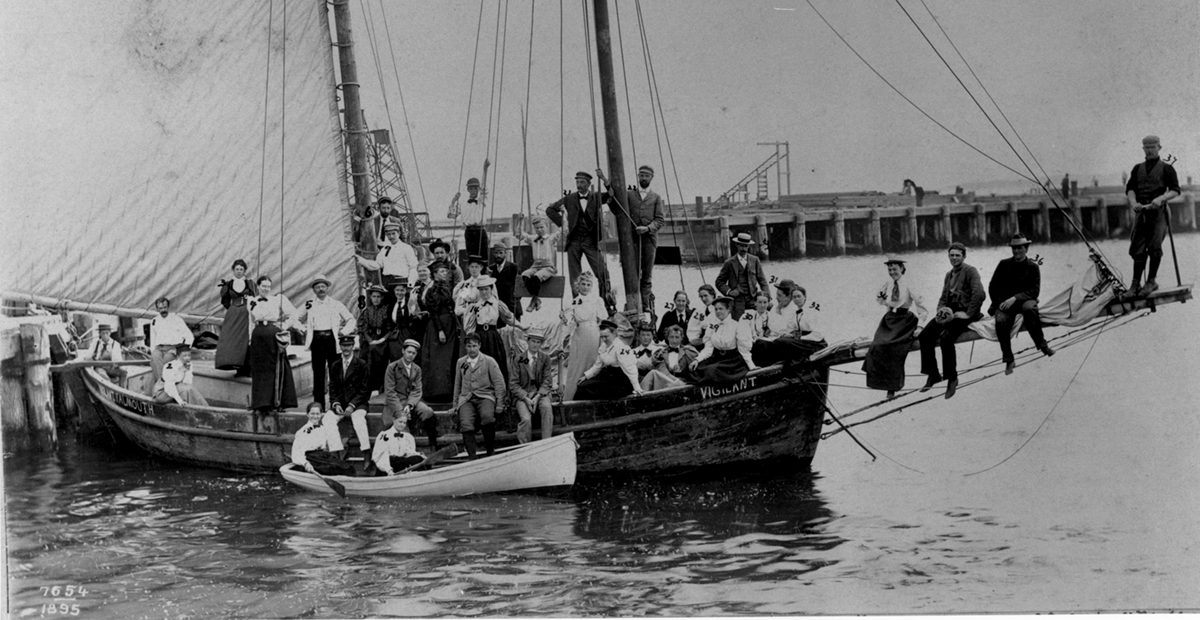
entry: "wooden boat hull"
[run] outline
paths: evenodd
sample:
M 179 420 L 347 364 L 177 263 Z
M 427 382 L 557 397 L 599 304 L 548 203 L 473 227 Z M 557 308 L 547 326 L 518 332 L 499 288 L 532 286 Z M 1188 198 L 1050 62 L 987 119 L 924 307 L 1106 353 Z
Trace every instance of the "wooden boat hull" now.
M 576 444 L 574 436 L 569 433 L 543 441 L 538 441 L 497 451 L 494 456 L 473 461 L 462 461 L 426 471 L 412 472 L 398 476 L 372 477 L 328 476 L 344 486 L 347 496 L 396 498 L 470 495 L 513 491 L 569 487 L 574 484 L 576 476 Z M 279 470 L 285 479 L 307 490 L 332 494 L 332 490 L 320 477 L 287 464 Z

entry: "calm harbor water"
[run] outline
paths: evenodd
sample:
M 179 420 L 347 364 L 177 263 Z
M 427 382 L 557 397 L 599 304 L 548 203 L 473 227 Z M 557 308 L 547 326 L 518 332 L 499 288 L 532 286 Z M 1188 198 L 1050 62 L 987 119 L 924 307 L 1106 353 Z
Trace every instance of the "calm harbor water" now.
M 114 618 L 883 614 L 1200 609 L 1200 379 L 1198 303 L 1178 304 L 1019 368 L 1015 374 L 964 387 L 952 401 L 939 398 L 854 430 L 879 458 L 874 461 L 844 433 L 822 443 L 811 473 L 765 477 L 589 481 L 564 498 L 521 496 L 399 501 L 344 500 L 300 491 L 271 476 L 250 477 L 165 463 L 132 450 L 78 445 L 67 436 L 57 455 L 4 461 L 9 614 L 17 618 L 42 617 L 48 604 L 78 605 L 79 617 Z M 886 276 L 879 256 L 767 263 L 768 274 L 796 278 L 820 306 L 819 325 L 831 341 L 870 335 L 879 316 L 871 291 Z M 1081 244 L 1032 247 L 1043 258 L 1043 299 L 1066 286 L 1086 263 Z M 880 398 L 848 367 L 833 374 L 830 404 L 843 414 Z M 948 266 L 941 251 L 910 254 L 910 272 L 933 297 Z M 1185 282 L 1200 272 L 1200 235 L 1177 237 Z M 961 364 L 974 367 L 999 356 L 994 343 L 960 346 Z M 660 301 L 680 286 L 680 269 L 659 266 L 655 277 Z M 967 255 L 987 278 L 1005 248 L 990 248 Z M 681 270 L 688 291 L 716 277 L 716 267 Z M 1129 269 L 1123 241 L 1101 245 L 1122 269 Z M 1174 282 L 1168 258 L 1159 281 Z

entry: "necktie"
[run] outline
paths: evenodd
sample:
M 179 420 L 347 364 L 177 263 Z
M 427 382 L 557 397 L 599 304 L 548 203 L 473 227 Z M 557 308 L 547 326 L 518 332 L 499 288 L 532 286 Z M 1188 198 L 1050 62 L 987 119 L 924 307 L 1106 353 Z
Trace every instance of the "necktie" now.
M 899 294 L 898 281 L 894 281 L 891 293 L 890 300 L 894 302 L 899 301 Z
M 543 241 L 544 237 L 542 236 L 537 236 L 534 241 L 535 243 L 539 243 Z
M 100 347 L 98 350 L 97 355 L 93 358 L 97 360 L 102 359 L 107 350 L 107 343 L 102 342 Z

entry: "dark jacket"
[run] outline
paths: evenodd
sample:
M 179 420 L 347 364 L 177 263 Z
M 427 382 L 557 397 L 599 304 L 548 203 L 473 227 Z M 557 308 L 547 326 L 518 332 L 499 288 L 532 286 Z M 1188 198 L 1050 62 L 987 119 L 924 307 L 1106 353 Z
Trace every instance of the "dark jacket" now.
M 1018 263 L 1014 258 L 1008 258 L 1000 261 L 988 286 L 988 293 L 991 301 L 988 310 L 988 315 L 994 315 L 1000 303 L 1014 296 L 1018 305 L 1029 300 L 1037 300 L 1040 292 L 1040 268 L 1034 261 L 1027 259 Z
M 537 351 L 531 365 L 529 359 L 527 353 L 511 357 L 509 365 L 510 373 L 509 386 L 510 394 L 516 398 L 523 399 L 532 394 L 546 395 L 550 393 L 552 381 L 552 365 L 547 355 L 541 351 Z
M 982 318 L 982 306 L 987 296 L 977 269 L 964 263 L 957 278 L 955 270 L 948 271 L 944 279 L 944 287 L 938 302 L 938 308 L 947 307 L 956 312 L 961 311 L 966 312 L 972 321 Z
M 496 279 L 496 295 L 502 301 L 511 309 L 515 312 L 520 312 L 520 304 L 516 304 L 515 293 L 515 285 L 518 273 L 517 266 L 512 262 L 506 260 L 502 268 L 497 269 L 494 263 L 488 265 L 488 274 Z
M 746 267 L 742 266 L 740 260 L 736 254 L 724 263 L 715 282 L 715 287 L 722 294 L 744 300 L 748 306 L 752 306 L 754 297 L 761 290 L 769 290 L 767 281 L 762 269 L 759 258 L 748 252 Z M 740 291 L 739 296 L 733 296 L 729 293 L 735 289 Z M 750 290 L 744 290 L 742 284 L 747 282 Z
M 672 325 L 678 325 L 683 329 L 685 336 L 685 341 L 688 322 L 696 310 L 689 307 L 687 311 L 683 322 L 679 322 L 676 310 L 664 310 L 660 324 L 656 333 L 657 340 L 661 342 L 666 342 L 666 329 Z
M 368 363 L 355 355 L 350 364 L 347 372 L 343 377 L 343 364 L 340 357 L 330 368 L 331 404 L 335 403 L 340 404 L 345 410 L 367 409 L 370 396 L 369 377 L 370 373 Z
M 563 210 L 566 209 L 568 233 L 567 241 L 577 238 L 578 224 L 582 209 L 578 192 L 572 192 L 546 208 L 546 216 L 559 227 L 563 227 Z M 607 202 L 609 197 L 607 193 L 601 193 L 591 192 L 588 196 L 587 214 L 592 221 L 594 240 L 598 243 L 603 237 L 603 226 L 601 218 L 601 204 Z

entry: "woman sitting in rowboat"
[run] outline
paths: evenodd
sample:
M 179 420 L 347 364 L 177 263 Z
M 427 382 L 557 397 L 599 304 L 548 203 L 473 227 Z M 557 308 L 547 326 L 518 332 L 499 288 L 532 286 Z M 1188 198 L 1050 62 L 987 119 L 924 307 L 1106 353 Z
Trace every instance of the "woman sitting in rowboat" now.
M 912 340 L 918 336 L 928 314 L 920 294 L 909 288 L 908 282 L 904 277 L 906 270 L 905 260 L 890 259 L 884 262 L 890 279 L 876 292 L 876 302 L 888 308 L 878 326 L 862 367 L 866 373 L 868 387 L 887 391 L 888 399 L 893 398 L 898 390 L 903 389 L 905 377 L 904 372 L 906 358 L 910 350 Z
M 312 473 L 328 475 L 354 475 L 354 467 L 345 462 L 341 454 L 343 446 L 336 424 L 337 415 L 323 413 L 321 403 L 313 402 L 307 406 L 306 413 L 308 422 L 295 433 L 292 445 L 291 457 L 293 465 L 300 467 Z
M 751 357 L 752 342 L 748 325 L 732 319 L 730 311 L 733 301 L 731 297 L 723 296 L 716 299 L 712 304 L 717 321 L 716 325 L 707 332 L 708 339 L 699 355 L 690 365 L 696 382 L 703 385 L 726 385 L 737 382 L 744 378 L 748 371 L 757 368 Z
M 247 359 L 248 344 L 251 331 L 247 301 L 255 298 L 257 294 L 254 284 L 246 279 L 247 264 L 243 259 L 236 259 L 232 265 L 233 279 L 220 281 L 221 303 L 226 310 L 215 355 L 214 366 L 222 370 L 236 370 L 238 376 L 248 376 Z
M 689 343 L 698 348 L 705 346 L 711 331 L 719 321 L 716 317 L 714 312 L 713 303 L 716 298 L 716 290 L 712 285 L 704 284 L 698 289 L 698 296 L 703 304 L 702 308 L 695 311 L 687 323 L 686 334 Z
M 599 323 L 599 336 L 600 342 L 595 363 L 583 373 L 574 395 L 576 400 L 615 400 L 630 394 L 641 395 L 643 391 L 639 383 L 635 358 L 630 348 L 615 336 L 619 325 L 607 319 Z
M 590 272 L 583 272 L 576 279 L 576 289 L 578 294 L 572 302 L 571 306 L 560 314 L 561 321 L 567 326 L 569 342 L 566 378 L 562 383 L 564 391 L 563 400 L 572 400 L 576 398 L 576 389 L 583 375 L 595 362 L 600 341 L 599 332 L 599 322 L 608 318 L 608 312 L 602 299 L 592 294 L 594 286 L 594 278 Z
M 297 407 L 297 398 L 291 366 L 287 354 L 287 347 L 291 339 L 288 328 L 296 325 L 297 310 L 283 294 L 271 295 L 272 281 L 269 276 L 260 276 L 257 281 L 260 296 L 249 303 L 250 313 L 254 323 L 248 354 L 252 384 L 250 408 L 263 413 Z
M 641 386 L 644 391 L 651 391 L 686 385 L 690 379 L 691 363 L 700 355 L 696 348 L 683 342 L 684 338 L 683 328 L 676 324 L 666 327 L 666 345 L 658 349 L 652 356 L 653 367 L 641 381 Z

